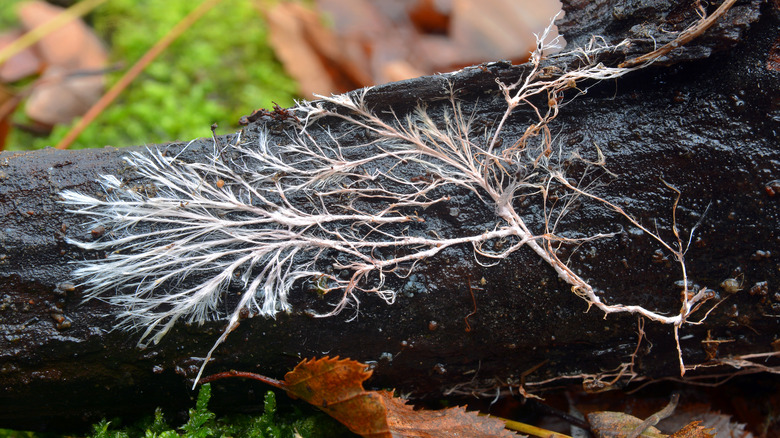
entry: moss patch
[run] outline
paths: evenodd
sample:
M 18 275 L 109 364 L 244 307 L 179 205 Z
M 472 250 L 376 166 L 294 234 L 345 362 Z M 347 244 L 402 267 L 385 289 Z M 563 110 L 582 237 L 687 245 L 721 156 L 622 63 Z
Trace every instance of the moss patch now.
M 317 438 L 344 437 L 356 436 L 334 419 L 304 403 L 296 403 L 282 412 L 277 409 L 276 396 L 273 391 L 267 391 L 264 400 L 264 410 L 262 415 L 235 414 L 222 417 L 218 417 L 207 408 L 211 395 L 210 384 L 201 385 L 195 408 L 189 410 L 189 420 L 180 427 L 171 427 L 164 417 L 162 411 L 158 408 L 153 415 L 129 426 L 120 427 L 121 420 L 104 420 L 92 426 L 91 438 L 170 438 L 174 437 L 199 438 L 225 437 L 238 438 L 291 438 L 296 436 Z M 0 429 L 0 438 L 58 438 L 63 436 L 49 433 L 45 434 Z
M 168 425 L 159 409 L 155 413 L 154 417 L 127 428 L 112 428 L 112 423 L 105 420 L 93 426 L 92 438 L 129 438 L 176 437 L 199 438 L 222 437 L 282 438 L 295 436 L 324 438 L 333 437 L 355 436 L 334 420 L 319 411 L 295 407 L 293 411 L 280 414 L 277 410 L 275 392 L 269 391 L 265 394 L 263 414 L 259 416 L 239 415 L 238 414 L 219 418 L 212 412 L 208 410 L 208 403 L 211 396 L 210 384 L 204 384 L 200 389 L 195 409 L 189 409 L 189 420 L 179 428 L 173 429 Z

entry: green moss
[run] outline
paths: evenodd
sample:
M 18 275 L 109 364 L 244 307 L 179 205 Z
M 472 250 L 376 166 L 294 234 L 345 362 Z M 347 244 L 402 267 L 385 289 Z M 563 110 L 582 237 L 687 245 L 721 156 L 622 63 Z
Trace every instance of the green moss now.
M 211 392 L 210 383 L 200 387 L 195 408 L 189 410 L 189 419 L 185 424 L 177 428 L 171 427 L 165 419 L 162 411 L 158 408 L 153 415 L 125 427 L 120 427 L 121 420 L 102 421 L 92 426 L 92 432 L 88 438 L 219 438 L 223 437 L 240 438 L 290 438 L 298 436 L 315 438 L 358 437 L 342 425 L 327 415 L 302 402 L 295 403 L 282 413 L 277 407 L 276 396 L 273 391 L 267 391 L 264 400 L 264 409 L 262 415 L 235 414 L 219 417 L 208 409 Z M 0 438 L 61 438 L 58 435 L 0 429 Z
M 212 412 L 208 410 L 208 403 L 211 396 L 210 384 L 201 386 L 195 408 L 189 410 L 189 420 L 183 425 L 176 429 L 171 428 L 166 422 L 161 411 L 157 410 L 153 418 L 144 420 L 135 425 L 125 428 L 112 428 L 112 423 L 105 420 L 93 426 L 93 432 L 89 438 L 171 438 L 175 437 L 196 438 L 228 437 L 239 438 L 277 438 L 294 437 L 296 433 L 303 437 L 314 437 L 319 438 L 353 436 L 348 430 L 334 420 L 319 411 L 297 407 L 283 414 L 278 413 L 274 391 L 268 391 L 265 396 L 263 415 L 256 416 L 238 414 L 219 418 Z
M 18 22 L 16 12 L 16 8 L 12 7 L 0 7 L 0 29 L 5 30 L 16 27 Z
M 221 132 L 231 132 L 237 129 L 238 118 L 260 107 L 271 107 L 273 100 L 283 106 L 291 106 L 296 95 L 296 84 L 284 72 L 267 43 L 268 30 L 257 7 L 249 0 L 223 0 L 191 27 L 160 55 L 78 139 L 71 148 L 138 145 L 189 139 L 211 135 L 210 124 L 217 122 Z M 108 44 L 112 64 L 121 64 L 124 68 L 109 75 L 108 84 L 114 84 L 126 70 L 198 4 L 189 0 L 113 0 L 98 7 L 88 18 L 97 32 Z M 71 127 L 59 125 L 49 137 L 37 138 L 15 129 L 9 141 L 9 149 L 28 149 L 55 145 Z M 16 112 L 15 121 L 25 123 L 21 110 Z
M 36 437 L 40 438 L 41 437 L 33 432 L 25 431 L 18 431 L 6 429 L 0 429 L 0 438 L 36 438 Z

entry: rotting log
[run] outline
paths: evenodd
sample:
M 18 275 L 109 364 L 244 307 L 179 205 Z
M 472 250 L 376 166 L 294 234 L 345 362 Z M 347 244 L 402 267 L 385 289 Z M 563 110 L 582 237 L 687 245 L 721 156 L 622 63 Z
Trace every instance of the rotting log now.
M 778 371 L 778 334 L 780 330 L 780 179 L 780 11 L 775 3 L 739 2 L 707 33 L 652 66 L 610 82 L 577 84 L 588 92 L 567 91 L 558 116 L 548 124 L 563 161 L 576 151 L 593 163 L 599 150 L 611 175 L 602 173 L 592 193 L 620 207 L 673 246 L 676 226 L 684 244 L 698 223 L 684 260 L 691 289 L 708 288 L 715 294 L 692 319 L 696 320 L 718 303 L 702 324 L 680 326 L 681 356 L 690 369 L 684 379 L 721 378 L 744 372 Z M 530 392 L 551 379 L 574 376 L 597 390 L 633 381 L 681 377 L 673 328 L 626 313 L 605 315 L 577 296 L 555 271 L 525 246 L 491 267 L 479 264 L 470 245 L 453 246 L 417 265 L 413 278 L 388 277 L 386 286 L 400 292 L 392 306 L 369 294 L 360 295 L 359 317 L 349 310 L 327 318 L 312 318 L 311 313 L 327 311 L 331 302 L 300 282 L 290 293 L 291 313 L 245 319 L 217 350 L 206 372 L 237 369 L 280 377 L 303 358 L 330 355 L 355 358 L 375 367 L 371 384 L 429 398 L 464 391 L 485 394 L 522 383 Z M 60 194 L 67 189 L 103 197 L 99 175 L 115 175 L 128 185 L 149 186 L 123 159 L 132 148 L 75 151 L 48 150 L 0 154 L 0 423 L 0 427 L 71 430 L 103 417 L 145 415 L 155 406 L 180 409 L 190 404 L 192 382 L 204 356 L 225 327 L 225 320 L 199 325 L 177 324 L 158 344 L 138 349 L 139 333 L 116 330 L 116 310 L 101 300 L 83 301 L 84 289 L 73 285 L 72 271 L 80 262 L 102 256 L 67 243 L 65 237 L 81 241 L 99 240 L 112 231 L 87 224 L 83 216 L 67 211 Z M 609 237 L 560 247 L 560 257 L 608 303 L 634 304 L 673 316 L 680 309 L 680 265 L 656 241 L 608 208 L 579 198 L 579 204 L 559 220 L 557 228 L 565 238 L 613 232 Z M 489 133 L 507 107 L 495 80 L 513 84 L 530 68 L 495 62 L 457 72 L 379 86 L 365 94 L 366 103 L 375 113 L 403 117 L 421 104 L 435 117 L 452 108 L 448 98 L 453 89 L 461 108 Z M 630 2 L 565 3 L 566 17 L 560 28 L 572 47 L 584 45 L 594 33 L 613 43 L 631 37 L 633 43 L 600 59 L 615 65 L 674 39 L 668 29 L 695 20 L 696 8 L 659 2 L 655 9 Z M 496 214 L 471 192 L 447 192 L 453 202 L 425 208 L 421 234 L 448 229 L 453 235 L 495 228 Z M 246 142 L 267 131 L 274 142 L 287 142 L 305 123 L 282 110 L 251 115 L 241 135 Z M 313 122 L 308 132 L 326 145 L 332 137 L 357 143 L 366 139 L 340 118 L 328 117 Z M 167 154 L 189 162 L 200 160 L 214 149 L 212 138 L 157 146 Z M 263 391 L 247 391 L 245 385 L 216 386 L 214 403 L 226 407 L 261 402 Z M 510 144 L 523 135 L 536 114 L 519 106 L 508 120 L 500 141 Z M 545 208 L 530 197 L 516 200 L 529 224 L 543 231 Z M 550 71 L 571 69 L 578 59 L 564 56 L 547 61 Z M 570 175 L 581 176 L 585 170 L 573 162 Z M 217 137 L 217 144 L 231 144 L 236 136 Z M 409 179 L 436 176 L 408 174 Z

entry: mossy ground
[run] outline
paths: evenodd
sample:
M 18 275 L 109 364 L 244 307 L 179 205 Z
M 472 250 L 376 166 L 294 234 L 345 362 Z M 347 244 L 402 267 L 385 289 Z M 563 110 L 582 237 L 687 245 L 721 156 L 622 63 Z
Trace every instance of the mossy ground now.
M 165 50 L 75 142 L 71 148 L 142 145 L 211 136 L 211 123 L 218 123 L 220 133 L 236 131 L 239 117 L 262 107 L 270 108 L 273 101 L 283 106 L 291 106 L 298 86 L 285 73 L 267 42 L 267 28 L 260 11 L 270 3 L 248 0 L 223 0 L 198 21 Z M 122 65 L 121 69 L 108 74 L 109 86 L 117 81 L 128 68 L 196 6 L 197 2 L 186 0 L 155 1 L 151 0 L 111 0 L 98 7 L 86 19 L 109 47 L 111 65 Z M 56 126 L 50 136 L 38 137 L 15 128 L 7 142 L 7 150 L 35 149 L 56 144 L 72 126 Z M 1 8 L 0 23 L 5 29 L 13 23 L 13 6 L 21 0 L 10 0 Z M 21 124 L 29 123 L 18 109 L 13 120 Z M 18 91 L 25 85 L 16 83 Z
M 171 427 L 160 409 L 150 416 L 124 428 L 118 425 L 118 420 L 104 420 L 93 426 L 88 438 L 215 438 L 220 437 L 243 438 L 281 438 L 302 437 L 323 438 L 356 436 L 335 420 L 305 404 L 296 404 L 283 411 L 277 409 L 276 396 L 272 390 L 265 394 L 263 414 L 255 416 L 240 414 L 219 417 L 208 409 L 211 392 L 210 384 L 205 384 L 200 388 L 195 408 L 189 410 L 189 420 L 179 427 Z M 58 438 L 62 435 L 48 434 L 40 434 L 0 429 L 0 438 Z

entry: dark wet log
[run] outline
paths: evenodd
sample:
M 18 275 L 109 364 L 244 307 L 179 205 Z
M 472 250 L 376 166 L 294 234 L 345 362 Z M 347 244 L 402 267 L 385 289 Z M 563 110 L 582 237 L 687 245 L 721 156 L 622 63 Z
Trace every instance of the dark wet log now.
M 707 34 L 666 58 L 663 64 L 594 86 L 567 103 L 550 126 L 556 146 L 595 161 L 594 144 L 603 152 L 607 169 L 615 174 L 593 192 L 619 206 L 671 243 L 675 194 L 664 182 L 681 191 L 676 223 L 684 237 L 701 220 L 685 259 L 689 280 L 717 294 L 696 316 L 726 297 L 701 325 L 683 325 L 679 335 L 686 364 L 702 366 L 685 377 L 726 376 L 745 371 L 779 370 L 777 334 L 780 330 L 780 99 L 780 13 L 776 5 L 741 1 Z M 571 287 L 526 247 L 491 268 L 477 264 L 470 245 L 449 248 L 419 265 L 414 278 L 388 278 L 388 285 L 401 292 L 393 306 L 369 295 L 362 295 L 359 318 L 349 311 L 329 318 L 310 318 L 310 310 L 327 310 L 327 302 L 299 284 L 289 297 L 294 311 L 271 318 L 246 319 L 218 350 L 207 370 L 241 369 L 279 378 L 302 358 L 335 354 L 371 363 L 376 371 L 371 384 L 431 398 L 452 390 L 494 393 L 496 388 L 536 383 L 563 376 L 589 377 L 593 386 L 608 385 L 613 377 L 595 375 L 634 361 L 635 380 L 679 377 L 678 357 L 671 326 L 649 321 L 644 322 L 645 341 L 637 348 L 638 317 L 631 314 L 604 315 L 571 292 Z M 138 333 L 115 330 L 114 309 L 99 300 L 83 301 L 83 289 L 73 286 L 74 263 L 98 256 L 65 243 L 66 237 L 89 242 L 110 231 L 86 226 L 83 217 L 66 211 L 59 194 L 67 188 L 101 197 L 98 175 L 116 175 L 131 184 L 146 184 L 122 159 L 129 150 L 108 149 L 3 153 L 0 159 L 0 427 L 71 430 L 103 417 L 145 415 L 156 406 L 180 409 L 190 405 L 190 387 L 203 357 L 226 325 L 224 321 L 198 326 L 177 325 L 158 345 L 137 349 Z M 567 237 L 617 231 L 615 236 L 560 249 L 572 268 L 595 287 L 604 302 L 634 304 L 671 315 L 679 311 L 679 266 L 662 246 L 602 205 L 583 202 L 559 222 Z M 506 108 L 495 81 L 514 82 L 529 68 L 496 63 L 444 76 L 427 77 L 377 87 L 366 95 L 367 104 L 377 113 L 391 109 L 401 117 L 422 102 L 434 117 L 447 109 L 450 88 L 478 125 L 492 127 Z M 689 24 L 696 10 L 669 1 L 651 9 L 639 2 L 570 2 L 562 31 L 571 44 L 584 44 L 592 33 L 618 43 L 623 37 L 644 39 L 603 60 L 616 63 L 651 50 L 651 36 L 661 45 L 671 39 L 657 29 Z M 428 208 L 422 234 L 446 228 L 454 233 L 492 229 L 496 213 L 467 192 L 450 192 L 461 203 Z M 278 112 L 257 114 L 242 135 L 251 140 L 263 127 L 280 143 L 301 127 Z M 227 408 L 246 403 L 260 403 L 265 389 L 247 390 L 247 385 L 227 383 L 214 388 L 216 404 Z M 317 120 L 309 133 L 327 143 L 326 131 L 359 141 L 359 135 L 338 118 Z M 507 145 L 520 137 L 536 115 L 518 107 L 502 134 Z M 194 162 L 213 149 L 211 139 L 193 141 L 179 157 Z M 524 216 L 538 231 L 544 211 L 533 201 L 523 206 Z M 574 58 L 558 58 L 549 64 L 565 70 L 575 64 Z M 184 143 L 160 145 L 169 155 L 182 153 Z M 584 171 L 573 164 L 573 176 Z

